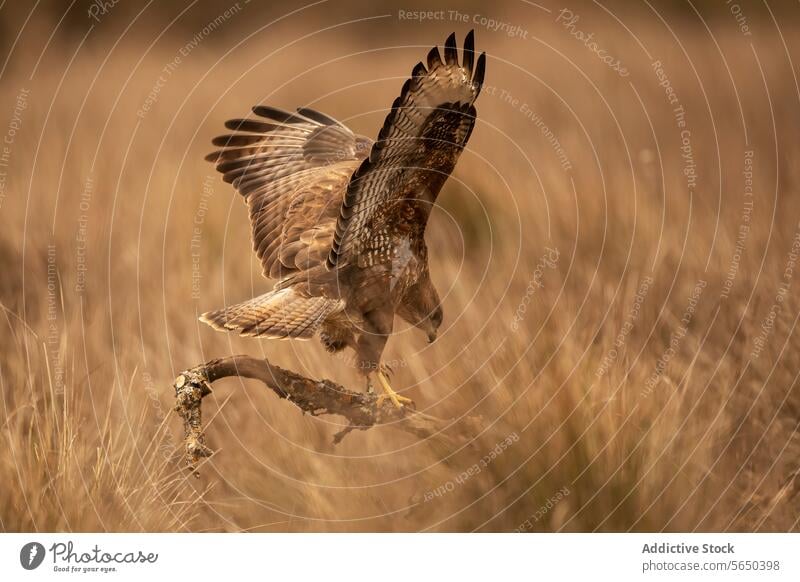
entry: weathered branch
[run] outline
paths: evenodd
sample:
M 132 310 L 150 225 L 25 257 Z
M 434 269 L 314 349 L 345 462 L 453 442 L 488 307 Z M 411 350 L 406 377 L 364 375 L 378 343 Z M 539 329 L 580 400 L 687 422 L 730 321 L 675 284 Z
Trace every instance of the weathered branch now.
M 211 393 L 211 383 L 222 378 L 236 376 L 259 380 L 279 396 L 290 401 L 304 412 L 315 416 L 327 414 L 340 415 L 347 419 L 348 425 L 334 436 L 334 444 L 339 442 L 352 430 L 366 430 L 375 425 L 383 424 L 413 435 L 421 439 L 431 439 L 452 449 L 468 443 L 468 437 L 446 433 L 452 423 L 415 410 L 413 406 L 396 407 L 387 399 L 381 399 L 377 395 L 352 391 L 328 380 L 313 380 L 274 365 L 265 359 L 259 359 L 244 355 L 212 360 L 183 372 L 175 379 L 176 405 L 175 409 L 184 421 L 186 455 L 189 465 L 194 467 L 201 458 L 210 456 L 212 451 L 206 444 L 201 422 L 201 399 Z

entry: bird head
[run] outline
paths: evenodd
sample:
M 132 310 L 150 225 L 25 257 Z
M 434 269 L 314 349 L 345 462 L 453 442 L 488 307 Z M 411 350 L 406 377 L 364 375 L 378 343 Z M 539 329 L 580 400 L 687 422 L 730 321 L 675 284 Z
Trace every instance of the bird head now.
M 416 327 L 426 334 L 429 343 L 433 343 L 437 338 L 439 329 L 443 320 L 443 310 L 441 306 L 437 304 L 433 309 L 419 309 L 419 305 L 406 305 L 399 308 L 397 313 L 402 318 Z
M 405 299 L 398 308 L 397 314 L 403 319 L 425 333 L 430 343 L 436 340 L 439 329 L 443 321 L 443 311 L 439 296 L 428 277 L 423 277 L 420 282 L 411 288 Z
M 440 304 L 437 306 L 426 319 L 424 328 L 423 329 L 427 334 L 429 343 L 433 343 L 436 339 L 438 335 L 438 330 L 442 323 L 443 319 L 443 310 Z

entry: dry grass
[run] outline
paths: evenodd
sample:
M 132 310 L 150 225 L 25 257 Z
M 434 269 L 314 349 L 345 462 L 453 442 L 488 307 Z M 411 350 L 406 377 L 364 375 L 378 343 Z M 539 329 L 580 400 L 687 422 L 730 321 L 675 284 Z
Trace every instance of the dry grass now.
M 311 104 L 372 136 L 405 76 L 429 44 L 467 25 L 364 22 L 339 28 L 284 46 L 325 22 L 323 6 L 304 21 L 290 18 L 234 46 L 266 21 L 241 13 L 182 60 L 143 119 L 136 116 L 162 69 L 194 34 L 181 29 L 158 39 L 140 21 L 124 35 L 121 15 L 109 15 L 78 50 L 82 34 L 55 37 L 31 76 L 51 28 L 33 18 L 2 75 L 0 118 L 10 119 L 21 88 L 30 89 L 2 198 L 0 404 L 0 527 L 4 530 L 256 530 L 260 531 L 441 530 L 797 530 L 800 508 L 784 482 L 800 466 L 797 272 L 783 279 L 800 215 L 798 156 L 798 89 L 788 55 L 797 63 L 796 18 L 780 17 L 782 38 L 766 13 L 751 18 L 755 36 L 743 38 L 726 12 L 707 22 L 714 39 L 697 19 L 664 14 L 682 45 L 653 13 L 626 14 L 632 37 L 600 8 L 580 7 L 580 29 L 595 33 L 603 48 L 623 59 L 631 75 L 622 80 L 545 12 L 517 5 L 497 8 L 496 16 L 530 31 L 527 41 L 477 28 L 478 45 L 491 55 L 478 126 L 431 222 L 432 273 L 444 298 L 446 331 L 432 347 L 408 329 L 391 340 L 386 358 L 397 361 L 395 383 L 433 414 L 454 419 L 454 430 L 468 430 L 462 415 L 481 415 L 474 451 L 441 451 L 381 427 L 348 436 L 337 448 L 331 445 L 336 419 L 304 417 L 254 384 L 226 381 L 206 403 L 209 442 L 220 451 L 194 480 L 181 468 L 179 423 L 171 411 L 171 382 L 178 370 L 230 353 L 264 354 L 279 365 L 352 385 L 359 380 L 346 359 L 329 357 L 318 344 L 247 340 L 220 334 L 196 322 L 196 314 L 268 289 L 251 254 L 245 207 L 201 159 L 224 121 L 260 101 L 287 107 Z M 695 189 L 688 189 L 676 120 L 639 41 L 660 61 L 684 107 L 698 177 Z M 745 152 L 753 150 L 753 211 L 744 247 L 736 250 L 743 210 Z M 540 117 L 562 145 L 572 169 L 567 170 L 523 103 Z M 762 331 L 783 282 L 789 283 L 768 333 Z M 512 443 L 482 467 L 480 458 L 509 436 Z M 83 228 L 87 239 L 83 290 L 78 268 Z M 366 13 L 345 7 L 335 22 Z M 200 298 L 193 297 L 193 263 L 199 275 Z M 558 260 L 543 263 L 546 247 L 558 250 Z M 706 283 L 696 303 L 688 300 L 700 280 Z M 397 44 L 411 47 L 361 52 Z

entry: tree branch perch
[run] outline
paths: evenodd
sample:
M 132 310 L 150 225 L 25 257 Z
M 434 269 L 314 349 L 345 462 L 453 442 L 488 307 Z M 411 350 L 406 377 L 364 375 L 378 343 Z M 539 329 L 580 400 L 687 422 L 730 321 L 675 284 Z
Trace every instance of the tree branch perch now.
M 452 423 L 415 410 L 411 407 L 396 408 L 388 399 L 382 400 L 376 395 L 352 391 L 327 379 L 313 380 L 271 364 L 268 360 L 255 358 L 245 355 L 237 355 L 210 361 L 184 371 L 176 379 L 174 383 L 176 398 L 175 410 L 183 420 L 185 436 L 185 453 L 190 467 L 194 468 L 199 460 L 212 454 L 211 449 L 206 445 L 201 420 L 201 400 L 211 393 L 211 384 L 219 379 L 235 376 L 259 380 L 280 397 L 288 400 L 303 412 L 314 416 L 330 414 L 340 415 L 347 419 L 348 425 L 334 436 L 334 444 L 339 443 L 352 430 L 366 430 L 376 425 L 383 424 L 423 439 L 429 439 L 448 446 L 451 450 L 469 443 L 468 437 L 445 433 Z

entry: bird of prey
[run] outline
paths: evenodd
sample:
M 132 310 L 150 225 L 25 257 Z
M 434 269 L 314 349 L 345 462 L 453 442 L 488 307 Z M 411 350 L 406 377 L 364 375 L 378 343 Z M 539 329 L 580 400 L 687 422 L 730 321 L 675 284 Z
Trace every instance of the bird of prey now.
M 396 407 L 411 401 L 392 390 L 380 359 L 397 315 L 425 333 L 432 343 L 444 318 L 439 296 L 431 281 L 424 233 L 432 207 L 468 140 L 476 120 L 475 101 L 480 92 L 485 73 L 485 52 L 475 59 L 473 31 L 468 32 L 460 62 L 454 33 L 445 40 L 443 60 L 436 46 L 429 51 L 426 64 L 418 63 L 404 84 L 375 141 L 356 134 L 334 118 L 306 107 L 290 113 L 270 106 L 253 107 L 254 118 L 229 120 L 225 125 L 232 133 L 212 140 L 220 149 L 206 156 L 245 199 L 249 209 L 254 247 L 266 277 L 277 280 L 273 290 L 256 298 L 202 315 L 201 320 L 217 329 L 235 331 L 241 335 L 283 339 L 309 339 L 318 334 L 330 353 L 350 348 L 356 351 L 358 369 L 366 377 L 367 391 L 372 392 L 371 377 L 376 376 L 385 393 L 379 396 L 381 403 L 387 396 Z

